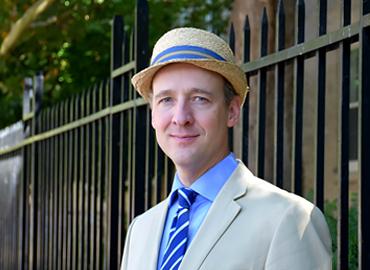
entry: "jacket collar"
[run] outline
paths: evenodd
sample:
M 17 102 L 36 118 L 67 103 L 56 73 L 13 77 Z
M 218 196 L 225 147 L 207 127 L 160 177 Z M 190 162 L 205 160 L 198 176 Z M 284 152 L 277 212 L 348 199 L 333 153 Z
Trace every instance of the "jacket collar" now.
M 248 181 L 246 180 L 253 176 L 251 172 L 245 167 L 243 163 L 239 161 L 239 165 L 221 190 L 218 194 L 197 234 L 190 245 L 180 266 L 179 270 L 198 269 L 213 247 L 226 230 L 235 219 L 241 210 L 241 206 L 237 203 L 237 199 L 246 195 L 248 186 Z

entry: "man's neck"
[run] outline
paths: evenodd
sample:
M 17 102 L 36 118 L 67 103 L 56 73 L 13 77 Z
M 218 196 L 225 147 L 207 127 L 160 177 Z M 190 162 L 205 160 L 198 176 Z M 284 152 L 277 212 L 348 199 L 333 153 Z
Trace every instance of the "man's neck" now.
M 210 169 L 217 164 L 227 156 L 230 152 L 227 152 L 227 153 L 223 155 L 215 161 L 205 166 L 198 168 L 191 167 L 193 168 L 191 168 L 183 166 L 176 166 L 177 173 L 180 180 L 183 185 L 187 187 L 191 186 L 191 185 L 205 173 Z

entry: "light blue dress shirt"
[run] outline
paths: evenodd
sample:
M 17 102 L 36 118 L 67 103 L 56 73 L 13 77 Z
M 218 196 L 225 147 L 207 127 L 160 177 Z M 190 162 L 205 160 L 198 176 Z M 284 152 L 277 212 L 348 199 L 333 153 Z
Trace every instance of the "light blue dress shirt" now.
M 196 180 L 190 187 L 190 188 L 198 193 L 196 198 L 190 209 L 189 217 L 190 221 L 188 235 L 188 245 L 190 244 L 196 234 L 206 215 L 212 203 L 227 180 L 236 168 L 238 164 L 233 153 L 231 153 Z M 185 186 L 181 182 L 177 174 L 176 173 L 170 195 L 170 201 L 162 237 L 159 253 L 157 268 L 159 270 L 160 268 L 166 246 L 168 241 L 170 228 L 173 220 L 175 218 L 178 207 L 178 201 L 173 199 L 174 198 L 173 193 L 178 189 Z

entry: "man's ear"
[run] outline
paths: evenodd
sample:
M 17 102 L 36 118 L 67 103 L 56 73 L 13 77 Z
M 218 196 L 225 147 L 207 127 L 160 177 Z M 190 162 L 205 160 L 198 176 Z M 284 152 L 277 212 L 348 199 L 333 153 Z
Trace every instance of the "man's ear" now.
M 228 127 L 232 127 L 236 125 L 238 122 L 240 117 L 241 105 L 241 97 L 239 96 L 234 96 L 230 103 L 228 107 L 228 118 L 227 125 Z

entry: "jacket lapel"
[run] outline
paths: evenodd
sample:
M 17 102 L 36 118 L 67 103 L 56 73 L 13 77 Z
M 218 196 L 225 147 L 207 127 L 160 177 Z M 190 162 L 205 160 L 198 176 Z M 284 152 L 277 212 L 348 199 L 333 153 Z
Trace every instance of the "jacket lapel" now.
M 157 270 L 157 263 L 160 246 L 164 226 L 167 212 L 168 208 L 169 199 L 168 198 L 161 203 L 157 209 L 154 210 L 157 211 L 153 213 L 152 218 L 151 225 L 149 226 L 150 230 L 150 235 L 153 237 L 146 243 L 147 255 L 146 260 L 148 260 L 149 270 Z
M 197 234 L 188 248 L 188 249 L 180 266 L 179 270 L 198 269 L 204 260 L 218 240 L 237 216 L 241 209 L 240 205 L 235 200 L 246 194 L 247 188 L 247 183 L 245 180 L 245 173 L 250 173 L 241 162 L 235 171 L 217 196 L 210 209 Z

